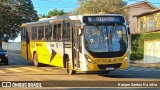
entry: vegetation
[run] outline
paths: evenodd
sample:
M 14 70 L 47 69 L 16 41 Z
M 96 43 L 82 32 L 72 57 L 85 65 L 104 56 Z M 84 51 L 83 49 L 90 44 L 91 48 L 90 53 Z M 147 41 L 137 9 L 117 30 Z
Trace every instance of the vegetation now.
M 142 60 L 144 56 L 143 57 L 144 53 L 144 41 L 159 40 L 160 40 L 160 32 L 151 32 L 151 33 L 137 34 L 133 34 L 131 37 L 131 57 L 130 55 L 131 60 Z
M 0 42 L 1 40 L 0 46 L 2 46 L 2 41 L 8 41 L 10 39 L 14 40 L 18 35 L 20 31 L 19 26 L 23 23 L 28 22 L 35 21 L 39 19 L 36 11 L 35 11 L 31 0 L 16 0 L 19 2 L 12 2 L 15 0 L 1 0 L 0 5 Z
M 44 15 L 46 14 L 40 16 L 40 18 L 47 18 L 45 17 L 51 18 L 49 17 L 60 15 L 61 16 L 62 15 L 66 15 L 67 13 L 63 11 L 65 10 L 59 10 L 55 9 L 53 10 L 48 12 L 48 15 Z
M 129 23 L 128 20 L 128 14 L 125 7 L 123 6 L 128 5 L 126 4 L 128 3 L 123 0 L 78 0 L 79 4 L 79 7 L 78 7 L 73 11 L 70 12 L 71 15 L 80 14 L 99 14 L 100 12 L 108 14 L 120 14 L 124 15 L 125 18 L 127 22 L 127 24 Z
M 121 9 L 125 9 L 123 8 L 127 3 L 125 1 L 121 0 L 78 0 L 79 4 L 79 6 L 76 10 L 77 13 L 80 14 L 93 14 L 103 12 L 110 14 L 118 14 L 116 13 L 121 14 L 119 13 L 123 14 L 126 13 Z

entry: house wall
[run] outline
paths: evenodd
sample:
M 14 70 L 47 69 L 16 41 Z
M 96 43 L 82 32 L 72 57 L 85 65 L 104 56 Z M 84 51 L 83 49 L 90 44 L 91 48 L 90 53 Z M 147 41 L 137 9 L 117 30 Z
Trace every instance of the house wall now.
M 139 33 L 152 31 L 159 30 L 160 30 L 160 9 L 159 12 L 154 13 L 147 15 L 143 15 L 145 16 L 138 17 L 138 31 Z
M 133 17 L 133 15 L 141 14 L 141 13 L 152 10 L 154 9 L 148 5 L 144 3 L 142 4 L 140 4 L 132 6 L 128 8 L 129 18 L 129 25 L 131 33 L 131 34 L 138 33 L 137 26 L 137 17 Z

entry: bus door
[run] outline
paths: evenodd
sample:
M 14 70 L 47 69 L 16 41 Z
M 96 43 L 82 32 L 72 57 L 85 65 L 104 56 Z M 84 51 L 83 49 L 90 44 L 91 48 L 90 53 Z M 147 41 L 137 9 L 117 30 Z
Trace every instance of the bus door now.
M 22 27 L 24 28 L 21 28 L 21 53 L 23 58 L 28 59 L 28 42 L 29 44 L 28 33 L 26 27 Z
M 72 36 L 72 55 L 73 59 L 74 63 L 73 61 L 74 65 L 73 63 L 75 69 L 79 69 L 80 67 L 80 55 L 81 47 L 80 49 L 81 44 L 80 46 L 80 40 L 81 42 L 79 33 L 80 25 L 79 20 L 75 20 L 73 21 L 74 25 L 73 23 Z

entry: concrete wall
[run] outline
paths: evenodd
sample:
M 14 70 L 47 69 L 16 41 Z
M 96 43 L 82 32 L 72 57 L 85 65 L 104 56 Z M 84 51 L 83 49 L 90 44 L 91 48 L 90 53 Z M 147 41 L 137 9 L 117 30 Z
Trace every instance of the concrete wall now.
M 2 48 L 5 50 L 21 50 L 21 42 L 2 42 Z
M 144 44 L 144 63 L 160 63 L 160 41 L 145 41 Z

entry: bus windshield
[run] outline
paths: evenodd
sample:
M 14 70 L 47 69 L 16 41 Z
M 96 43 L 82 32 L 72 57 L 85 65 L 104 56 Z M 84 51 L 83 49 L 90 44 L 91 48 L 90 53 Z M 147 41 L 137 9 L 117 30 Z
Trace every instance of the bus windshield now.
M 93 52 L 112 52 L 123 51 L 127 49 L 127 31 L 125 25 L 118 25 L 114 24 L 116 25 L 101 25 L 97 26 L 93 25 L 84 26 L 84 31 L 85 45 L 86 49 Z

